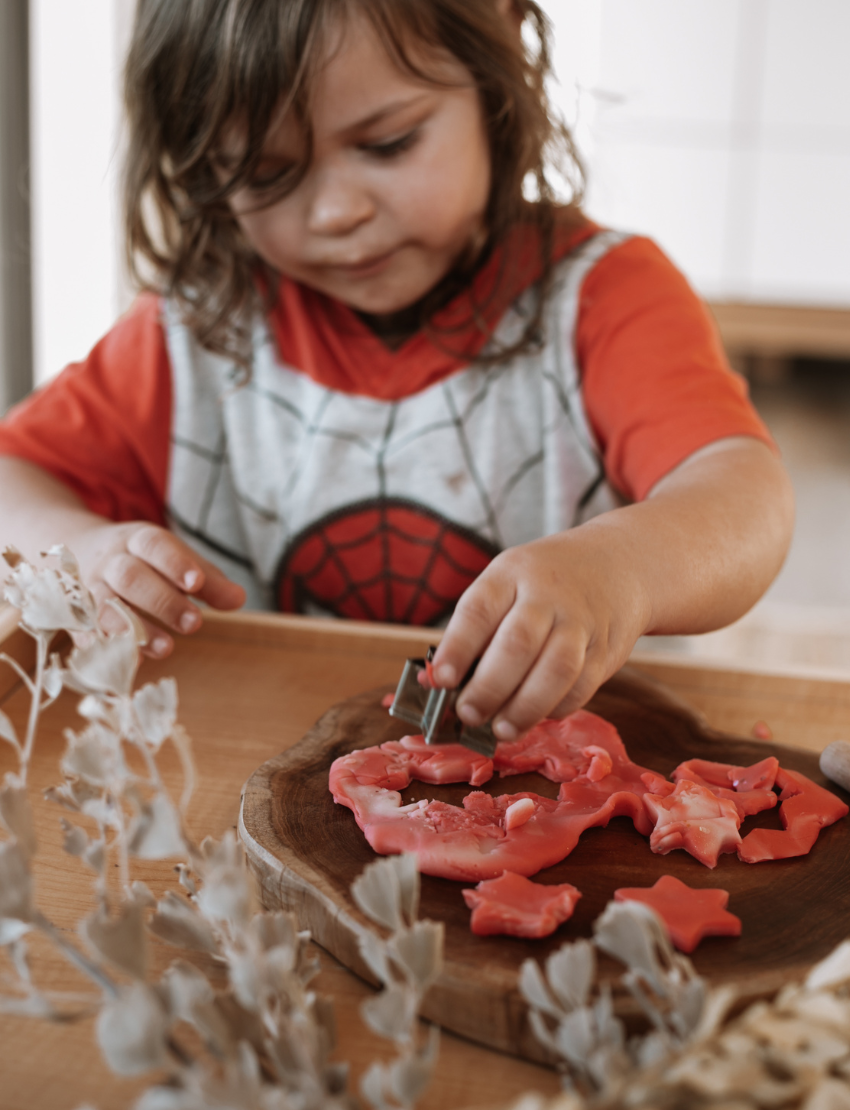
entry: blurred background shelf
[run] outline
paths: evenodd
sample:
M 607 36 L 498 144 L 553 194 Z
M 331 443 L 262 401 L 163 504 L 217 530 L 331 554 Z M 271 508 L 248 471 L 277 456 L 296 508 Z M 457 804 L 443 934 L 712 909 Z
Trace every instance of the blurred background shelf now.
M 729 357 L 764 356 L 789 359 L 803 357 L 850 360 L 850 309 L 828 308 L 782 304 L 710 301 L 709 307 L 715 319 Z

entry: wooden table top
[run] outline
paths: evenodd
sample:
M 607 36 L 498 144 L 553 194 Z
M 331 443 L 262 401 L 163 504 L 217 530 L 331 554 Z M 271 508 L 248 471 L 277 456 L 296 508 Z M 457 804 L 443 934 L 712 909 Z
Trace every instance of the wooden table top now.
M 401 659 L 422 652 L 434 632 L 259 614 L 231 616 L 210 613 L 201 632 L 181 642 L 171 659 L 143 663 L 140 682 L 173 674 L 180 691 L 180 718 L 193 740 L 199 782 L 188 814 L 189 833 L 197 840 L 236 828 L 241 785 L 262 762 L 297 742 L 329 705 L 362 691 L 397 681 Z M 778 742 L 816 750 L 847 732 L 844 722 L 850 722 L 850 684 L 822 678 L 750 674 L 646 655 L 633 661 L 705 713 L 712 725 L 747 736 L 756 720 L 767 720 Z M 127 1106 L 156 1076 L 131 1081 L 113 1076 L 100 1059 L 90 1018 L 68 1026 L 23 1018 L 0 1017 L 0 1110 L 51 1110 L 87 1102 L 101 1110 Z M 64 727 L 79 727 L 75 697 L 65 693 L 45 714 L 30 775 L 40 849 L 36 863 L 37 905 L 62 928 L 71 929 L 92 907 L 90 872 L 62 851 L 58 808 L 41 800 L 41 790 L 58 782 Z M 443 1033 L 437 1078 L 419 1105 L 423 1108 L 501 1105 L 529 1088 L 553 1095 L 560 1087 L 554 1072 Z M 316 986 L 335 1000 L 338 1031 L 337 1058 L 351 1062 L 354 1090 L 361 1070 L 374 1058 L 392 1056 L 392 1048 L 370 1034 L 360 1019 L 357 1005 L 372 989 L 321 952 L 323 970 Z M 36 981 L 59 991 L 88 989 L 81 979 L 49 945 L 36 939 L 31 946 Z M 9 668 L 0 664 L 0 706 L 20 727 L 28 707 L 28 698 Z M 147 883 L 158 898 L 167 889 L 179 889 L 170 863 L 137 861 L 132 874 Z M 27 664 L 29 643 L 8 612 L 0 614 L 1 647 Z M 153 939 L 151 973 L 156 978 L 180 952 Z M 178 761 L 166 750 L 160 763 L 168 788 L 178 794 L 181 781 Z M 16 767 L 12 749 L 0 744 L 0 774 Z

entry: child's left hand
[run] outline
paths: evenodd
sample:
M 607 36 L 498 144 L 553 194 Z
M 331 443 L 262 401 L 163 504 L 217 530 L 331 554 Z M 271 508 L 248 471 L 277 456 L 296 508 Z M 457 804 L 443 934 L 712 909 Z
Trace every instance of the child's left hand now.
M 716 442 L 694 454 L 658 483 L 646 501 L 603 514 L 574 529 L 503 551 L 462 595 L 434 658 L 434 678 L 441 687 L 455 688 L 475 659 L 481 657 L 474 675 L 457 701 L 458 715 L 472 727 L 490 719 L 498 739 L 511 740 L 546 716 L 562 717 L 578 708 L 626 661 L 638 637 L 646 633 L 683 634 L 709 631 L 735 620 L 750 608 L 777 573 L 787 550 L 793 525 L 793 497 L 788 479 L 775 453 L 758 440 L 739 437 Z

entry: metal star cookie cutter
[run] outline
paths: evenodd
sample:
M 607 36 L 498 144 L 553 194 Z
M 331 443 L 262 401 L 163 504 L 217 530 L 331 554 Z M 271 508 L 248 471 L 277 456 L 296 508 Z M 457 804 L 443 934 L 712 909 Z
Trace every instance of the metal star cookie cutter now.
M 427 744 L 459 743 L 489 758 L 494 755 L 497 741 L 488 723 L 474 728 L 464 725 L 455 712 L 455 704 L 460 693 L 475 671 L 474 663 L 458 688 L 452 690 L 435 688 L 420 681 L 419 675 L 427 675 L 436 648 L 431 645 L 425 658 L 409 658 L 405 663 L 389 714 L 415 727 L 424 737 Z

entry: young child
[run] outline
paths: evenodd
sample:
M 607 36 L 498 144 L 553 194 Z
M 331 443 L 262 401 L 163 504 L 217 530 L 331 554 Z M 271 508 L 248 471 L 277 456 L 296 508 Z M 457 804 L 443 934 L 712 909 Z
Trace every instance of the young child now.
M 497 736 L 510 740 L 542 717 L 576 710 L 626 660 L 639 635 L 705 632 L 738 618 L 760 597 L 783 563 L 793 521 L 789 483 L 741 381 L 729 371 L 707 313 L 680 274 L 650 241 L 595 227 L 574 204 L 553 202 L 543 155 L 559 146 L 569 170 L 569 138 L 547 113 L 544 84 L 548 63 L 545 17 L 530 0 L 140 0 L 126 78 L 130 129 L 127 192 L 129 250 L 149 290 L 88 356 L 10 413 L 0 429 L 0 539 L 31 552 L 60 540 L 74 550 L 98 599 L 119 595 L 149 618 L 149 653 L 167 655 L 173 631 L 192 632 L 203 618 L 192 598 L 221 609 L 251 606 L 448 626 L 435 659 L 435 680 L 451 688 L 481 656 L 458 710 L 470 725 L 492 719 Z

